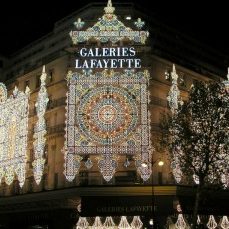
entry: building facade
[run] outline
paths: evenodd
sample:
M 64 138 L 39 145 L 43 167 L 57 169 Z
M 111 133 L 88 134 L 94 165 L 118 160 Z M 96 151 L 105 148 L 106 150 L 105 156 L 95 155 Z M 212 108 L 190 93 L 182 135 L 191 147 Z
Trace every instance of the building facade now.
M 172 66 L 175 62 L 179 79 L 178 84 L 183 98 L 187 97 L 189 89 L 196 80 L 221 80 L 223 75 L 221 63 L 216 58 L 228 61 L 228 57 L 224 56 L 202 46 L 201 56 L 200 54 L 199 44 L 152 19 L 131 4 L 115 4 L 115 14 L 126 26 L 131 27 L 141 17 L 145 22 L 144 30 L 148 30 L 150 35 L 146 42 L 138 43 L 130 39 L 122 39 L 114 44 L 109 41 L 104 43 L 96 39 L 85 39 L 85 41 L 74 44 L 68 33 L 74 29 L 74 24 L 80 28 L 81 24 L 85 22 L 87 28 L 92 27 L 104 13 L 102 4 L 93 3 L 55 23 L 53 31 L 22 49 L 9 58 L 0 57 L 0 68 L 1 80 L 7 85 L 8 96 L 12 94 L 15 86 L 21 91 L 25 91 L 27 86 L 30 88 L 28 126 L 28 135 L 25 181 L 21 188 L 15 175 L 12 184 L 8 185 L 3 177 L 0 188 L 0 225 L 4 228 L 15 228 L 15 224 L 23 228 L 72 228 L 77 223 L 79 216 L 86 216 L 91 226 L 93 219 L 89 217 L 99 216 L 103 217 L 112 216 L 117 226 L 121 216 L 126 216 L 130 224 L 133 220 L 133 216 L 140 216 L 145 228 L 152 228 L 150 221 L 156 215 L 173 214 L 175 199 L 178 192 L 170 167 L 169 159 L 166 153 L 161 150 L 158 144 L 159 126 L 161 116 L 168 108 L 167 97 L 171 84 L 171 76 Z M 75 166 L 80 170 L 70 179 L 66 179 L 66 155 L 63 149 L 66 147 L 67 123 L 66 108 L 70 101 L 66 95 L 69 91 L 69 71 L 82 73 L 76 60 L 84 59 L 79 51 L 105 47 L 133 48 L 137 59 L 141 60 L 141 71 L 149 71 L 149 80 L 148 89 L 150 93 L 150 101 L 147 108 L 150 113 L 150 139 L 152 146 L 149 153 L 154 156 L 147 158 L 147 166 L 152 168 L 152 173 L 144 180 L 136 167 L 136 161 L 135 154 L 126 153 L 115 155 L 116 170 L 108 179 L 104 179 L 104 170 L 98 168 L 98 155 L 80 154 L 80 164 L 74 159 Z M 45 161 L 43 174 L 39 185 L 34 181 L 33 162 L 35 158 L 34 147 L 34 131 L 38 118 L 35 106 L 41 86 L 41 77 L 43 65 L 47 74 L 46 85 L 49 102 L 44 117 L 46 122 Z M 114 117 L 109 108 L 102 117 L 107 123 Z M 103 73 L 104 67 L 93 70 L 98 73 Z M 91 92 L 91 98 L 97 100 L 94 94 L 96 87 Z M 111 69 L 107 68 L 109 73 L 106 77 L 111 77 Z M 88 102 L 90 106 L 84 109 L 90 110 L 93 103 Z M 135 71 L 139 67 L 139 63 L 135 63 Z M 166 201 L 168 208 L 168 213 L 164 208 Z M 115 87 L 109 86 L 109 89 L 115 91 Z M 131 109 L 134 114 L 135 102 Z M 142 158 L 140 166 L 145 166 Z M 117 96 L 124 95 L 120 91 Z M 78 117 L 83 123 L 85 119 Z M 109 3 L 106 7 L 113 8 Z M 105 14 L 114 14 L 111 12 L 105 12 Z M 108 162 L 104 158 L 106 167 Z M 121 73 L 125 69 L 119 69 Z M 79 106 L 85 106 L 80 102 Z M 104 92 L 99 91 L 98 95 Z M 128 119 L 133 120 L 132 116 Z

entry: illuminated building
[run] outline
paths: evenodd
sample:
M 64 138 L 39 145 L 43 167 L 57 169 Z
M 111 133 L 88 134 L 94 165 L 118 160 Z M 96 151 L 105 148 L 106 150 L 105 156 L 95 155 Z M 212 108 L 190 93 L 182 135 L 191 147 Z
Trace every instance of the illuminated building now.
M 25 171 L 25 183 L 21 189 L 16 177 L 7 182 L 3 177 L 0 189 L 0 213 L 0 224 L 9 225 L 13 214 L 16 224 L 24 226 L 47 225 L 51 228 L 70 228 L 77 223 L 79 228 L 88 223 L 83 217 L 103 217 L 102 222 L 108 226 L 113 224 L 110 215 L 114 217 L 115 224 L 120 224 L 121 228 L 131 226 L 141 227 L 140 215 L 145 227 L 154 214 L 153 194 L 163 197 L 175 196 L 177 191 L 167 156 L 156 147 L 161 112 L 167 109 L 167 98 L 171 83 L 171 75 L 173 62 L 180 77 L 177 83 L 183 97 L 187 96 L 188 91 L 194 80 L 219 80 L 222 68 L 214 60 L 218 54 L 206 51 L 207 58 L 212 58 L 213 64 L 208 66 L 203 60 L 198 60 L 198 44 L 181 35 L 180 39 L 188 40 L 181 48 L 189 55 L 181 54 L 178 50 L 179 41 L 175 38 L 176 32 L 151 19 L 137 10 L 130 4 L 119 4 L 114 8 L 110 2 L 105 8 L 105 17 L 113 16 L 114 10 L 119 20 L 108 18 L 111 22 L 118 22 L 110 27 L 118 33 L 116 39 L 110 40 L 116 36 L 109 34 L 104 37 L 103 22 L 96 20 L 104 14 L 102 4 L 92 4 L 56 23 L 53 32 L 29 45 L 7 60 L 3 59 L 3 67 L 1 71 L 10 96 L 16 85 L 20 91 L 25 91 L 26 87 L 30 87 L 27 158 Z M 97 218 L 89 224 L 99 228 L 101 219 Z M 90 27 L 88 33 L 68 33 L 76 29 L 80 31 Z M 10 125 L 13 140 L 16 135 L 14 125 Z M 131 8 L 133 13 L 129 19 L 126 18 Z M 164 33 L 156 34 L 159 26 Z M 105 62 L 107 56 L 112 58 Z M 47 67 L 42 73 L 43 65 Z M 123 56 L 117 60 L 116 56 Z M 43 87 L 43 94 L 39 90 Z M 0 148 L 4 144 L 0 141 Z M 44 103 L 39 105 L 41 99 Z M 98 28 L 101 33 L 96 33 Z M 131 30 L 126 28 L 136 28 Z

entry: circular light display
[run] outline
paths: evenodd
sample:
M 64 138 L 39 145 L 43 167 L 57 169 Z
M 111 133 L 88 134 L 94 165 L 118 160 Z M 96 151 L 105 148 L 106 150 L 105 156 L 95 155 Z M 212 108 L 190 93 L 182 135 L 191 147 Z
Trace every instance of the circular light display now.
M 89 91 L 83 96 L 81 97 L 80 101 L 77 105 L 78 109 L 76 117 L 79 128 L 85 136 L 93 141 L 100 143 L 104 145 L 108 144 L 112 144 L 124 139 L 136 128 L 138 121 L 138 109 L 135 98 L 131 93 L 124 89 L 112 86 L 103 86 L 98 88 L 94 88 Z

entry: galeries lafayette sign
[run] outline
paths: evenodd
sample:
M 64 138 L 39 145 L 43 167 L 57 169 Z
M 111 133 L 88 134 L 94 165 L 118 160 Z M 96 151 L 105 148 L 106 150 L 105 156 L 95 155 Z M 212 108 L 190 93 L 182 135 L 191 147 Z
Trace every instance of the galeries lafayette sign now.
M 95 69 L 93 68 L 101 69 L 108 68 L 112 69 L 119 68 L 130 68 L 128 69 L 137 68 L 141 68 L 141 59 L 137 58 L 135 58 L 136 54 L 136 51 L 134 47 L 106 47 L 104 48 L 81 48 L 79 52 L 79 58 L 75 60 L 75 68 L 78 69 Z

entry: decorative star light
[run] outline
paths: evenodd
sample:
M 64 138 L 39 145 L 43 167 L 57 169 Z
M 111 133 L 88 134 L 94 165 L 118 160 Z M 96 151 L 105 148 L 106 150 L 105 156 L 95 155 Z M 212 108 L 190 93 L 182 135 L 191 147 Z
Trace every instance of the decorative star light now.
M 172 82 L 172 86 L 171 87 L 167 98 L 172 114 L 175 114 L 177 109 L 178 109 L 179 104 L 183 105 L 182 104 L 182 102 L 180 97 L 180 93 L 179 89 L 177 85 L 178 75 L 177 75 L 175 66 L 173 63 L 173 71 L 171 73 Z
M 213 215 L 210 215 L 209 220 L 207 224 L 207 227 L 210 229 L 215 229 L 217 226 L 217 224 Z
M 175 227 L 178 229 L 185 229 L 187 225 L 182 214 L 178 214 L 178 218 L 176 224 L 175 222 Z
M 119 229 L 131 229 L 131 228 L 127 220 L 126 216 L 122 216 L 120 222 L 118 226 Z
M 101 173 L 106 181 L 111 180 L 117 168 L 117 161 L 115 157 L 120 154 L 133 155 L 138 160 L 147 164 L 147 167 L 136 167 L 143 180 L 148 180 L 152 172 L 151 159 L 152 149 L 150 139 L 150 122 L 149 113 L 147 109 L 149 101 L 147 88 L 149 77 L 148 71 L 133 73 L 130 77 L 126 70 L 124 73 L 104 70 L 88 76 L 80 73 L 72 73 L 67 77 L 69 89 L 67 96 L 66 133 L 65 138 L 66 138 L 64 151 L 65 157 L 65 175 L 68 180 L 72 181 L 79 170 L 82 156 L 89 155 L 96 155 L 101 156 L 97 163 Z M 86 165 L 91 166 L 90 160 Z
M 133 229 L 141 229 L 143 225 L 142 220 L 141 222 L 140 216 L 134 216 L 132 221 L 131 226 Z
M 135 26 L 139 29 L 143 29 L 142 28 L 145 24 L 145 22 L 140 19 L 142 18 L 138 18 L 136 22 L 134 22 Z
M 45 83 L 47 75 L 45 71 L 45 66 L 43 66 L 42 74 L 40 78 L 41 82 L 40 91 L 39 90 L 37 101 L 35 105 L 37 113 L 38 119 L 34 131 L 34 137 L 35 141 L 33 142 L 34 148 L 34 158 L 35 158 L 32 164 L 33 168 L 34 178 L 37 184 L 39 184 L 41 180 L 43 174 L 45 161 L 44 157 L 43 157 L 46 152 L 44 152 L 45 144 L 46 138 L 45 140 L 46 130 L 46 125 L 44 116 L 46 111 L 47 104 L 49 100 L 46 88 L 46 83 Z
M 16 174 L 18 179 L 20 187 L 22 187 L 25 181 L 26 157 L 27 144 L 28 124 L 28 116 L 29 106 L 28 102 L 30 91 L 28 87 L 26 88 L 25 93 L 18 90 L 16 86 L 12 95 L 7 99 L 7 91 L 5 85 L 1 83 L 0 86 L 0 150 L 0 180 L 4 177 L 7 185 L 10 185 L 13 181 Z
M 146 40 L 149 35 L 148 31 L 135 31 L 130 28 L 125 26 L 122 22 L 118 20 L 116 15 L 114 13 L 115 9 L 112 5 L 112 4 L 111 0 L 108 0 L 107 6 L 104 9 L 105 13 L 99 21 L 93 26 L 84 31 L 80 30 L 81 31 L 72 31 L 71 30 L 70 35 L 72 39 L 74 45 L 75 44 L 87 41 L 93 38 L 103 43 L 110 41 L 113 43 L 123 40 L 127 38 L 132 41 L 140 43 L 145 44 Z M 138 18 L 137 24 L 135 24 L 140 30 L 143 25 L 144 25 L 140 18 L 139 20 Z M 77 30 L 83 21 L 79 21 L 74 23 L 74 24 L 78 26 Z

